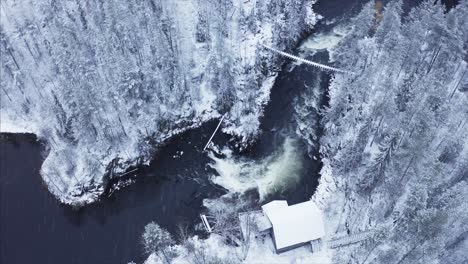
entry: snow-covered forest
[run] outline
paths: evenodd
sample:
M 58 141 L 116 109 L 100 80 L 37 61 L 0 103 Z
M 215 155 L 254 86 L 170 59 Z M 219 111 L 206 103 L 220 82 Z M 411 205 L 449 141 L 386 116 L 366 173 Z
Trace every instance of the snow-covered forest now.
M 264 44 L 284 50 L 292 47 L 303 33 L 309 31 L 318 19 L 312 10 L 313 1 L 209 1 L 199 0 L 97 1 L 20 1 L 6 0 L 1 3 L 1 121 L 0 132 L 31 132 L 37 134 L 50 148 L 41 172 L 43 178 L 50 191 L 64 203 L 81 204 L 95 201 L 104 190 L 104 186 L 108 179 L 122 174 L 129 166 L 147 163 L 155 149 L 174 135 L 228 112 L 223 130 L 235 136 L 243 145 L 256 137 L 263 106 L 267 103 L 279 61 L 277 56 L 258 45 Z
M 379 231 L 380 235 L 366 245 L 344 248 L 334 254 L 334 263 L 466 263 L 468 243 L 468 136 L 468 1 L 461 1 L 457 7 L 447 11 L 442 4 L 426 1 L 405 14 L 402 8 L 402 1 L 393 1 L 385 6 L 383 12 L 376 12 L 371 2 L 352 21 L 352 29 L 330 54 L 337 65 L 356 71 L 357 75 L 335 75 L 330 85 L 330 106 L 324 112 L 323 124 L 325 132 L 321 140 L 321 151 L 325 165 L 322 174 L 321 185 L 314 198 L 321 202 L 331 223 L 329 233 L 354 233 L 361 230 L 374 229 Z

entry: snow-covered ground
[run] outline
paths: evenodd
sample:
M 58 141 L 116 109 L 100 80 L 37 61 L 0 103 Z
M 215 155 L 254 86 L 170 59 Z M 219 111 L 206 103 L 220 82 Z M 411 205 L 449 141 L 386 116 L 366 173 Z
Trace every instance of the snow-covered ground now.
M 249 250 L 247 258 L 241 259 L 241 253 L 231 247 L 226 245 L 222 238 L 216 235 L 212 235 L 206 240 L 193 239 L 196 243 L 198 247 L 202 251 L 207 263 L 228 263 L 271 264 L 287 264 L 291 263 L 306 264 L 326 264 L 331 263 L 331 258 L 330 251 L 326 250 L 312 254 L 309 248 L 305 247 L 298 248 L 281 254 L 276 254 L 272 240 L 266 237 L 263 241 L 259 239 L 253 243 Z M 173 264 L 184 264 L 199 263 L 196 261 L 201 261 L 201 257 L 196 258 L 191 252 L 183 252 L 186 250 L 180 247 L 175 249 L 181 255 L 173 260 Z M 164 263 L 156 254 L 152 254 L 143 264 L 160 264 Z
M 92 202 L 99 198 L 108 179 L 119 176 L 130 166 L 148 163 L 155 148 L 176 134 L 226 113 L 223 131 L 237 137 L 243 145 L 249 142 L 258 134 L 259 118 L 268 99 L 280 61 L 277 56 L 259 46 L 264 44 L 284 50 L 290 48 L 298 39 L 300 34 L 311 29 L 318 19 L 311 8 L 315 1 L 208 1 L 182 0 L 94 2 L 84 1 L 48 1 L 20 2 L 7 0 L 1 2 L 1 85 L 0 132 L 33 132 L 48 144 L 49 151 L 41 170 L 41 174 L 50 191 L 63 202 L 78 205 Z

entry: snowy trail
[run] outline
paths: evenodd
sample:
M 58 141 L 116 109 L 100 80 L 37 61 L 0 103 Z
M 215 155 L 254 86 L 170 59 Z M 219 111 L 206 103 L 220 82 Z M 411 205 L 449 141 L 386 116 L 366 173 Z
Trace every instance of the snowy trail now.
M 326 70 L 341 73 L 352 74 L 356 74 L 353 72 L 344 70 L 325 65 L 307 60 L 288 53 L 284 52 L 281 51 L 265 45 L 261 44 L 264 47 L 285 57 L 310 65 L 314 67 L 316 67 L 322 70 Z

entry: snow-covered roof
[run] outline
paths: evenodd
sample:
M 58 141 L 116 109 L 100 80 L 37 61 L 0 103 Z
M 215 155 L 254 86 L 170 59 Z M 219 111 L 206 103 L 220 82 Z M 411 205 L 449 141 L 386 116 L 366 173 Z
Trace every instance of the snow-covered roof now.
M 325 233 L 324 228 L 322 214 L 316 205 L 311 201 L 305 202 L 290 206 L 284 206 L 284 201 L 273 201 L 261 207 L 271 222 L 273 227 L 275 244 L 277 251 L 288 247 L 307 242 L 323 237 Z
M 277 211 L 283 208 L 287 208 L 288 206 L 288 205 L 287 201 L 283 200 L 274 200 L 262 206 L 262 208 L 263 212 L 267 215 L 272 214 Z

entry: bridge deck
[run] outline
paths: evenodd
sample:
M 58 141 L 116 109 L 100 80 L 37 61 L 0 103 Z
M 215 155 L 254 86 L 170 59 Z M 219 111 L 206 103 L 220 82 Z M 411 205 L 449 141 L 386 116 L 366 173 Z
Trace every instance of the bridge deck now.
M 354 72 L 349 71 L 340 69 L 322 64 L 304 59 L 288 53 L 278 50 L 268 46 L 262 44 L 262 46 L 270 50 L 283 56 L 312 66 L 324 70 L 342 73 L 350 74 L 354 74 Z

